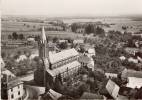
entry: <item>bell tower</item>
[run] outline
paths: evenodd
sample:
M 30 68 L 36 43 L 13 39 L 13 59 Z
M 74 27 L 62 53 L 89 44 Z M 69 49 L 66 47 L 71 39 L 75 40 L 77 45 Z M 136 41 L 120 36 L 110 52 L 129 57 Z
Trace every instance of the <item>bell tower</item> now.
M 43 68 L 44 72 L 44 81 L 43 79 L 44 83 L 45 88 L 47 84 L 46 85 L 47 81 L 46 76 L 46 72 L 49 68 L 49 60 L 48 62 L 49 58 L 49 54 L 47 41 L 45 33 L 44 27 L 43 25 L 40 38 L 38 42 L 39 56 L 41 60 L 42 58 L 43 64 L 43 66 L 44 70 Z
M 38 42 L 39 54 L 40 59 L 41 58 L 44 59 L 48 57 L 48 49 L 46 37 L 44 27 L 43 25 L 41 34 L 40 39 Z

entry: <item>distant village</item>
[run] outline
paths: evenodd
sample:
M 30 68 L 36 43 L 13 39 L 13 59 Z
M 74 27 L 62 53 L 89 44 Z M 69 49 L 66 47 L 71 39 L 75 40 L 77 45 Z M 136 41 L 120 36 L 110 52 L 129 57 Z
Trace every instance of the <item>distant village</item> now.
M 101 99 L 106 100 L 110 99 L 119 100 L 142 99 L 142 32 L 130 33 L 125 30 L 130 27 L 123 26 L 124 33 L 117 31 L 113 31 L 105 32 L 102 27 L 110 27 L 109 24 L 103 24 L 99 22 L 95 23 L 87 22 L 89 23 L 74 23 L 70 26 L 66 25 L 59 21 L 55 22 L 54 21 L 49 23 L 55 26 L 59 26 L 54 29 L 57 31 L 71 31 L 75 33 L 83 33 L 83 37 L 71 38 L 63 38 L 56 36 L 52 37 L 48 36 L 48 33 L 51 29 L 53 32 L 54 28 L 44 26 L 37 28 L 40 33 L 39 35 L 31 35 L 17 34 L 15 31 L 11 34 L 7 35 L 8 41 L 2 38 L 1 45 L 2 51 L 0 59 L 1 63 L 1 98 L 9 100 L 26 100 L 30 99 L 47 100 L 60 100 L 73 99 L 80 100 L 84 99 L 88 100 L 93 99 Z

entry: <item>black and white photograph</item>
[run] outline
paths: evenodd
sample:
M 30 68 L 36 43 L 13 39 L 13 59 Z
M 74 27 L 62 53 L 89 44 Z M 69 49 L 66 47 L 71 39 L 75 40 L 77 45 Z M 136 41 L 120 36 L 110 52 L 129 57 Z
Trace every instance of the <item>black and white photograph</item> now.
M 1 56 L 0 54 L 1 72 L 0 76 L 1 78 L 1 85 L 0 100 L 142 100 L 142 0 L 0 0 L 0 48 Z

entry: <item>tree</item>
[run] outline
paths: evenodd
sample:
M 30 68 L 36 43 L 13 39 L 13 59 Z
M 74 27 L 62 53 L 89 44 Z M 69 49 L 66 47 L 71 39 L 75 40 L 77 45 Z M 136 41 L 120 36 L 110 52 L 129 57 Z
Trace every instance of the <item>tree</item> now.
M 98 27 L 95 29 L 95 33 L 94 35 L 98 34 L 96 35 L 104 35 L 105 32 L 104 29 L 100 28 L 102 27 Z
M 13 39 L 17 40 L 18 39 L 18 35 L 17 32 L 13 32 L 12 35 Z
M 126 26 L 122 26 L 122 29 L 125 30 L 128 28 Z
M 68 43 L 73 43 L 73 40 L 70 38 L 66 39 L 68 40 Z
M 85 33 L 90 34 L 90 33 L 94 33 L 95 32 L 94 25 L 92 24 L 88 24 L 85 28 Z
M 81 46 L 79 52 L 84 53 L 85 51 L 84 47 Z
M 66 26 L 64 25 L 62 25 L 63 31 L 66 31 Z
M 59 47 L 62 49 L 66 49 L 68 47 L 67 42 L 63 42 L 59 44 Z
M 21 55 L 21 51 L 17 51 L 17 55 L 21 56 L 19 55 Z
M 58 38 L 56 37 L 53 38 L 53 43 L 56 43 L 58 40 Z
M 130 40 L 132 40 L 132 36 L 131 33 L 125 32 L 124 33 L 121 40 L 123 41 L 121 42 L 126 42 Z
M 56 87 L 54 87 L 57 92 L 59 92 L 63 91 L 63 86 L 58 76 L 56 76 L 55 78 L 55 82 L 54 86 Z
M 74 24 L 71 24 L 71 28 L 72 32 L 76 32 L 76 31 L 78 27 L 76 23 L 72 23 Z
M 21 40 L 25 39 L 24 38 L 24 35 L 23 34 L 19 34 L 18 38 Z
M 38 35 L 39 36 L 35 36 L 35 41 L 39 41 L 40 40 L 40 36 Z
M 8 37 L 8 39 L 12 39 L 12 35 L 9 34 Z
M 138 99 L 142 99 L 142 87 L 140 87 L 140 90 L 139 88 L 136 94 L 135 93 L 135 98 Z
M 1 53 L 2 58 L 5 58 L 6 57 L 6 53 L 4 52 Z

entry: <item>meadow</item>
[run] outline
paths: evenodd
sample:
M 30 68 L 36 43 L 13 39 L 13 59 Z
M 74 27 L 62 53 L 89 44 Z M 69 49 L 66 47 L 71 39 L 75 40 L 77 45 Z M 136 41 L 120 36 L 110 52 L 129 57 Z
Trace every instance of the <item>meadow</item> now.
M 14 33 L 12 32 L 16 32 L 18 34 L 23 34 L 24 36 L 35 35 L 40 35 L 41 33 L 42 32 L 37 29 L 39 29 L 44 25 L 46 27 L 50 27 L 51 25 L 43 23 L 29 22 L 15 22 L 7 21 L 3 21 L 2 24 L 2 40 L 5 39 L 3 40 L 7 39 L 8 35 Z M 64 38 L 62 39 L 67 38 L 74 38 L 72 39 L 77 38 L 81 38 L 84 36 L 81 34 L 77 34 L 72 32 L 66 31 L 46 31 L 46 35 L 49 36 L 57 37 L 60 38 Z

